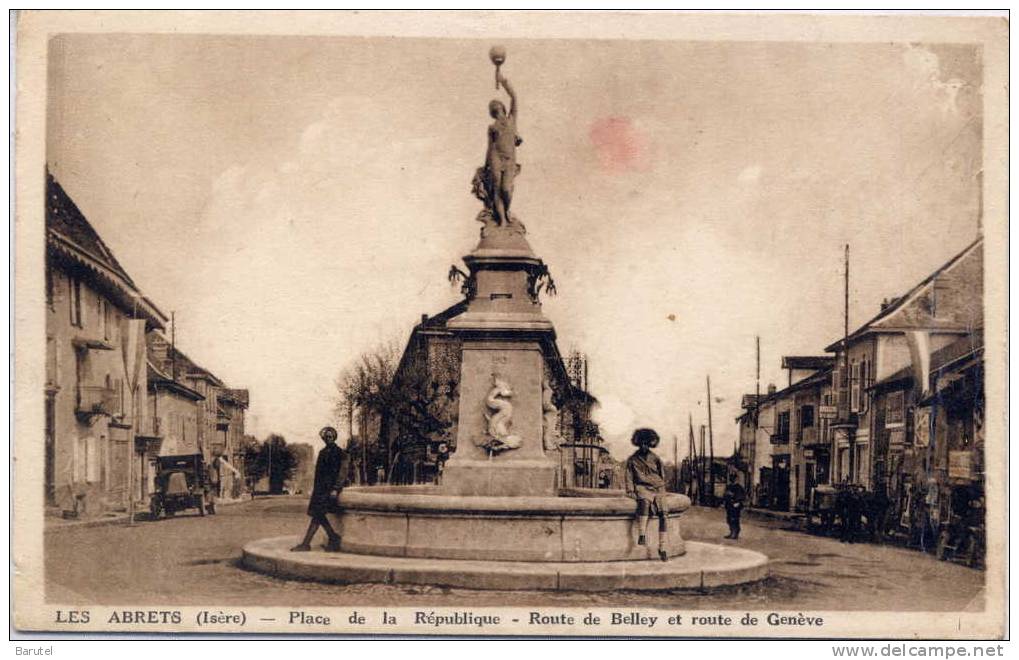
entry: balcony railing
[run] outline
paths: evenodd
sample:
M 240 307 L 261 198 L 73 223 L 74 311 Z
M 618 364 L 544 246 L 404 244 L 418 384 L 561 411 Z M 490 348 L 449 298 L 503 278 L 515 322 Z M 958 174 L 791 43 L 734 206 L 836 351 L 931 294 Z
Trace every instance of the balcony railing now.
M 77 405 L 76 412 L 80 415 L 90 416 L 95 415 L 111 415 L 117 412 L 118 404 L 115 390 L 104 386 L 79 385 L 77 395 Z
M 854 428 L 858 426 L 858 414 L 850 410 L 850 402 L 848 392 L 843 390 L 838 393 L 837 410 L 836 416 L 830 425 L 833 427 L 850 427 Z
M 789 435 L 787 431 L 782 433 L 776 433 L 770 435 L 770 443 L 773 445 L 788 444 L 789 440 Z

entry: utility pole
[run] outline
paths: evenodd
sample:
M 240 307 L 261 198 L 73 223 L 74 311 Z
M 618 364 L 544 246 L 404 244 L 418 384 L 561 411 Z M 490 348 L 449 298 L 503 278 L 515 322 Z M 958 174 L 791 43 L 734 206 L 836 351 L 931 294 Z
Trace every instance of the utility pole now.
M 847 415 L 851 414 L 851 389 L 853 385 L 849 368 L 848 346 L 849 326 L 849 246 L 848 242 L 845 246 L 844 267 L 844 320 L 843 361 L 842 380 L 847 384 L 844 392 Z M 848 442 L 848 456 L 849 464 L 847 473 L 851 484 L 856 481 L 855 456 L 855 432 L 853 428 L 847 425 L 845 429 Z
M 133 436 L 129 440 L 128 453 L 129 459 L 128 463 L 127 486 L 128 496 L 127 500 L 128 508 L 128 526 L 132 526 L 135 524 L 134 467 L 138 429 L 138 414 L 137 395 L 138 387 L 135 383 L 132 393 L 132 414 Z M 124 341 L 123 337 L 120 341 Z
M 760 394 L 760 336 L 755 336 L 756 348 L 756 384 L 755 391 L 754 414 L 755 438 L 756 436 L 756 430 L 759 425 L 758 418 Z
M 698 479 L 699 481 L 698 496 L 699 503 L 704 504 L 704 498 L 705 481 L 704 476 L 704 465 L 706 453 L 706 428 L 704 424 L 699 424 L 700 445 L 698 467 Z
M 673 438 L 674 440 L 674 467 L 675 471 L 674 480 L 674 488 L 675 492 L 679 492 L 680 486 L 680 466 L 678 456 L 678 437 L 674 434 Z
M 692 423 L 692 414 L 689 414 L 688 454 L 688 472 L 690 481 L 688 485 L 688 495 L 693 495 L 694 478 L 696 474 L 696 460 L 697 454 L 693 428 Z
M 709 451 L 710 450 L 709 474 L 710 488 L 710 501 L 714 505 L 715 495 L 715 479 L 714 460 L 713 439 L 712 422 L 711 401 L 710 376 L 706 376 L 707 392 L 708 420 Z
M 171 359 L 171 377 L 173 381 L 176 381 L 176 362 L 175 339 L 175 311 L 171 311 L 171 353 L 170 351 Z

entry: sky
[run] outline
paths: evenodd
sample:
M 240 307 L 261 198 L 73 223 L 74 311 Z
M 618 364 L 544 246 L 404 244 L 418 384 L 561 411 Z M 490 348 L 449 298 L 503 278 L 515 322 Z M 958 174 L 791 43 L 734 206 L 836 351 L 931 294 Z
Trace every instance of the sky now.
M 959 45 L 589 40 L 507 40 L 503 72 L 519 94 L 520 172 L 512 205 L 535 251 L 550 267 L 560 295 L 543 300 L 563 353 L 575 348 L 588 354 L 591 392 L 602 402 L 596 415 L 614 457 L 624 457 L 634 427 L 652 425 L 685 456 L 687 427 L 707 423 L 706 377 L 710 376 L 715 453 L 732 452 L 741 394 L 755 391 L 755 335 L 761 338 L 762 385 L 785 382 L 782 355 L 818 355 L 842 334 L 843 248 L 850 244 L 850 325 L 856 327 L 878 312 L 881 299 L 901 294 L 975 239 L 978 229 L 982 128 L 980 51 Z M 316 444 L 317 428 L 334 420 L 335 378 L 345 365 L 380 342 L 404 342 L 422 313 L 435 314 L 459 300 L 445 273 L 477 244 L 479 203 L 470 194 L 471 176 L 484 159 L 488 101 L 496 95 L 488 41 L 458 39 L 96 34 L 59 36 L 50 41 L 47 147 L 48 166 L 106 241 L 138 285 L 165 312 L 175 311 L 178 346 L 233 387 L 249 388 L 248 433 Z

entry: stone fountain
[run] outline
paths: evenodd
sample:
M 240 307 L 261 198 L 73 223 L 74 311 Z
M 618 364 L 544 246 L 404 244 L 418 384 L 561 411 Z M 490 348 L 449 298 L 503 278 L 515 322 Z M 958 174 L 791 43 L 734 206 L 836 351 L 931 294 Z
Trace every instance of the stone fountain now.
M 560 363 L 553 325 L 542 312 L 540 292 L 555 288 L 547 267 L 531 250 L 523 223 L 509 212 L 517 172 L 516 94 L 497 70 L 496 79 L 510 95 L 511 109 L 494 100 L 490 106 L 489 150 L 485 165 L 475 175 L 474 191 L 485 207 L 477 219 L 482 223 L 480 242 L 463 260 L 468 272 L 453 269 L 462 279 L 465 297 L 457 312 L 442 320 L 442 334 L 457 345 L 459 370 L 455 446 L 439 485 L 357 487 L 345 489 L 340 497 L 341 511 L 333 521 L 342 534 L 341 552 L 289 553 L 294 537 L 259 540 L 245 547 L 243 561 L 250 568 L 283 577 L 345 583 L 364 582 L 433 584 L 466 588 L 584 590 L 706 588 L 758 580 L 767 574 L 767 557 L 735 547 L 683 541 L 679 519 L 691 502 L 681 494 L 668 495 L 668 532 L 659 540 L 656 524 L 650 526 L 647 546 L 638 545 L 634 502 L 621 491 L 559 488 L 558 437 L 553 422 L 548 365 Z M 493 62 L 500 66 L 506 54 L 493 49 Z M 669 561 L 658 561 L 658 547 L 666 549 Z

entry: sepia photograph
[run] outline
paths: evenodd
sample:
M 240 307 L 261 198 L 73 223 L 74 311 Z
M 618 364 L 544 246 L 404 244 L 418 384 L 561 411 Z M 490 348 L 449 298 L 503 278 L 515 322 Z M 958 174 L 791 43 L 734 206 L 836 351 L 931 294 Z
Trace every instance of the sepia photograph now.
M 796 15 L 651 12 L 57 12 L 20 12 L 15 29 L 14 370 L 12 627 L 21 631 L 249 634 L 1002 639 L 1007 635 L 1007 15 Z

